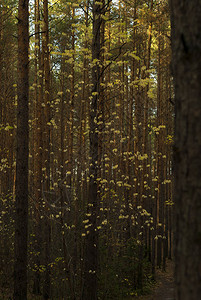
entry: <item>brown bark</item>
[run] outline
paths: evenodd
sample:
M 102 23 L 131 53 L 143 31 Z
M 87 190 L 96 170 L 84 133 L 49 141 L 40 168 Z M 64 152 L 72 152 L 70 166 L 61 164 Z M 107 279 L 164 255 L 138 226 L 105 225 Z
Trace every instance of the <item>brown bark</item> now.
M 19 0 L 18 15 L 18 96 L 17 119 L 17 142 L 16 165 L 16 208 L 15 231 L 15 252 L 14 275 L 14 290 L 13 299 L 23 300 L 27 299 L 27 247 L 28 225 L 28 151 L 29 153 L 28 144 L 29 133 L 28 126 L 28 114 L 29 86 L 29 60 L 28 56 L 29 42 L 28 6 L 29 0 Z
M 171 6 L 172 30 L 172 43 L 173 57 L 172 62 L 175 90 L 175 113 L 176 117 L 175 126 L 174 166 L 175 176 L 175 227 L 175 250 L 177 299 L 188 300 L 186 299 L 196 300 L 200 298 L 201 292 L 201 224 L 200 220 L 201 214 L 201 207 L 200 203 L 201 195 L 201 161 L 200 157 L 201 141 L 201 100 L 200 102 L 201 88 L 200 82 L 201 74 L 201 37 L 200 33 L 201 27 L 201 0 L 190 1 L 175 0 L 170 2 Z
M 45 189 L 48 193 L 50 189 L 50 129 L 49 125 L 50 117 L 50 67 L 49 46 L 49 31 L 48 8 L 48 0 L 43 0 L 43 4 L 44 22 L 43 29 L 44 33 L 43 38 L 43 44 L 44 66 L 44 73 L 45 85 L 44 83 L 45 92 L 44 96 L 45 108 L 44 115 L 45 113 L 44 136 L 44 146 L 45 154 L 44 152 L 45 166 Z M 49 218 L 49 208 L 47 204 L 46 208 L 46 212 L 44 228 L 45 241 L 45 267 L 46 267 L 44 284 L 43 289 L 43 295 L 44 299 L 50 299 L 50 264 L 49 266 L 50 260 L 51 238 L 51 230 Z
M 41 227 L 40 212 L 42 197 L 42 186 L 41 182 L 42 174 L 42 144 L 43 146 L 42 139 L 42 113 L 43 91 L 43 78 L 42 61 L 42 57 L 40 43 L 40 27 L 39 23 L 40 17 L 40 5 L 39 0 L 35 0 L 35 22 L 36 20 L 35 29 L 36 34 L 35 39 L 35 84 L 35 119 L 36 125 L 34 135 L 34 150 L 33 154 L 34 160 L 34 177 L 35 185 L 34 183 L 35 190 L 34 188 L 35 204 L 35 220 L 36 242 L 34 248 L 35 251 L 41 253 L 41 243 L 42 245 L 41 236 Z M 33 292 L 34 294 L 38 295 L 41 293 L 40 288 L 41 275 L 39 270 L 36 270 L 34 275 Z M 37 266 L 41 264 L 40 259 L 41 261 L 41 256 L 38 256 L 34 259 Z
M 96 227 L 97 227 L 97 215 L 98 195 L 97 191 L 98 153 L 98 128 L 97 124 L 98 116 L 98 104 L 100 96 L 100 67 L 99 63 L 100 59 L 100 45 L 101 11 L 101 6 L 94 1 L 93 6 L 93 29 L 92 52 L 92 59 L 97 61 L 94 65 L 92 69 L 92 98 L 90 108 L 90 154 L 91 162 L 89 172 L 90 179 L 89 183 L 88 204 L 88 213 L 90 214 L 89 221 L 91 226 L 87 235 L 86 240 L 85 265 L 83 299 L 90 300 L 97 300 L 97 286 L 98 256 L 98 235 Z

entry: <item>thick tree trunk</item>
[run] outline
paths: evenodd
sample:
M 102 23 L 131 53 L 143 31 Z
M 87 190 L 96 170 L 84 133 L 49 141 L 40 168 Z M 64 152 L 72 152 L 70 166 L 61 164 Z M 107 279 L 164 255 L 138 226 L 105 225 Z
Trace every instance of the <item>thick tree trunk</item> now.
M 28 20 L 28 0 L 19 0 L 18 17 L 18 96 L 17 119 L 17 142 L 16 165 L 16 209 L 15 232 L 15 253 L 14 276 L 14 292 L 13 299 L 23 300 L 27 299 L 27 247 L 28 225 L 28 106 L 29 84 L 29 70 L 28 66 L 29 64 L 28 55 L 29 43 Z
M 200 299 L 201 291 L 201 190 L 201 159 L 200 155 L 201 145 L 201 86 L 200 82 L 201 78 L 201 0 L 190 1 L 180 0 L 171 0 L 172 33 L 173 70 L 175 89 L 176 116 L 175 133 L 175 147 L 174 151 L 175 167 L 175 201 L 176 211 L 175 216 L 176 234 L 176 242 L 175 247 L 177 299 L 188 300 L 195 300 Z

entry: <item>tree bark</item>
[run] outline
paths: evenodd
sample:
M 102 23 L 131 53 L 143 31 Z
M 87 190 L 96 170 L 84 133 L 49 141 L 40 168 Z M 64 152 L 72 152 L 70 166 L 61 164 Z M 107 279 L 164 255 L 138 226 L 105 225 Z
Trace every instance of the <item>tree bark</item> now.
M 201 0 L 190 1 L 180 0 L 171 0 L 172 38 L 172 45 L 173 55 L 172 62 L 175 90 L 175 114 L 176 118 L 175 127 L 174 165 L 175 171 L 175 243 L 176 275 L 177 299 L 188 300 L 186 299 L 196 300 L 200 298 L 201 292 L 201 216 L 201 161 L 200 157 L 201 141 L 201 100 L 200 102 L 201 88 L 200 80 L 201 76 L 201 34 Z
M 27 299 L 27 247 L 28 225 L 28 151 L 29 153 L 28 144 L 29 133 L 28 126 L 28 114 L 29 86 L 29 60 L 28 56 L 29 42 L 28 6 L 29 0 L 19 0 L 18 17 L 18 96 L 17 119 L 17 142 L 16 165 L 16 208 L 15 231 L 15 252 L 14 275 L 14 290 L 13 299 L 23 300 Z
M 94 1 L 93 6 L 93 29 L 92 52 L 92 56 L 93 62 L 95 61 L 94 65 L 92 69 L 92 97 L 90 105 L 90 157 L 91 161 L 89 171 L 90 180 L 89 183 L 88 204 L 89 224 L 91 224 L 89 231 L 87 234 L 86 239 L 85 266 L 83 298 L 85 300 L 97 300 L 97 282 L 98 260 L 98 245 L 97 220 L 97 208 L 98 202 L 97 183 L 98 161 L 98 127 L 97 123 L 98 117 L 98 105 L 100 97 L 100 52 L 101 48 L 100 41 L 101 37 L 100 33 L 101 23 L 101 6 Z
M 50 190 L 50 128 L 48 124 L 50 121 L 50 65 L 49 44 L 49 23 L 48 0 L 43 0 L 43 10 L 44 16 L 43 31 L 44 31 L 42 44 L 43 48 L 44 62 L 44 77 L 45 81 L 44 86 L 45 90 L 44 97 L 45 106 L 44 113 L 44 118 L 45 122 L 44 127 L 44 145 L 45 151 L 44 155 L 45 167 L 45 174 L 44 183 L 45 189 L 48 193 Z M 45 274 L 45 278 L 43 288 L 43 299 L 50 299 L 51 289 L 50 269 L 51 241 L 51 230 L 49 218 L 49 209 L 48 204 L 45 208 L 46 213 L 45 217 L 44 228 L 44 234 L 45 258 L 44 260 L 46 269 Z
M 43 92 L 43 76 L 44 74 L 42 64 L 43 66 L 43 55 L 41 51 L 41 47 L 40 25 L 40 0 L 35 0 L 35 37 L 35 116 L 36 122 L 34 138 L 34 147 L 33 151 L 34 163 L 34 181 L 35 211 L 35 228 L 36 240 L 34 246 L 34 251 L 41 253 L 42 247 L 41 225 L 41 221 L 40 217 L 42 200 L 42 184 L 41 180 L 42 176 L 43 155 L 42 151 L 43 141 L 43 127 L 42 114 Z M 39 270 L 39 265 L 41 265 L 41 255 L 35 256 L 35 263 L 38 267 L 34 274 L 33 287 L 33 294 L 37 295 L 41 295 L 41 286 L 40 288 L 41 280 L 41 274 Z M 40 76 L 37 75 L 40 73 Z

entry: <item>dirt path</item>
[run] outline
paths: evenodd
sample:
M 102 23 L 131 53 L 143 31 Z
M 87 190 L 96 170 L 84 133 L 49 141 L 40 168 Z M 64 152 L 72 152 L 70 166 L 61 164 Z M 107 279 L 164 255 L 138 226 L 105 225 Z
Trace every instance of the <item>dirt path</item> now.
M 157 282 L 151 294 L 146 296 L 142 296 L 137 298 L 132 299 L 141 300 L 175 300 L 175 292 L 174 283 L 173 272 L 174 266 L 172 261 L 168 261 L 167 263 L 167 267 L 166 272 L 162 272 L 161 270 L 157 270 L 156 274 L 156 278 Z

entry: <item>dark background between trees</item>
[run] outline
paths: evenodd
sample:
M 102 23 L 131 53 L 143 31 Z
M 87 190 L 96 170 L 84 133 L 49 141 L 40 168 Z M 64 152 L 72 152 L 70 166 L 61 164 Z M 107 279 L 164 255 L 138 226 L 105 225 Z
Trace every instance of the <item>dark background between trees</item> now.
M 37 0 L 29 2 L 29 26 L 28 21 L 28 1 L 2 0 L 0 6 L 0 188 L 1 193 L 0 286 L 1 298 L 28 299 L 125 299 L 147 291 L 155 275 L 155 267 L 166 268 L 166 260 L 172 258 L 172 226 L 174 206 L 172 196 L 172 157 L 174 102 L 177 108 L 176 151 L 176 187 L 178 187 L 176 215 L 180 219 L 182 206 L 185 217 L 177 227 L 179 234 L 190 237 L 191 245 L 196 241 L 195 250 L 199 258 L 199 232 L 191 236 L 191 230 L 199 228 L 199 188 L 199 163 L 196 150 L 199 145 L 196 138 L 199 131 L 199 107 L 197 91 L 192 106 L 188 105 L 191 94 L 188 89 L 188 79 L 184 75 L 190 69 L 188 57 L 196 64 L 189 48 L 194 45 L 199 54 L 199 39 L 195 40 L 184 25 L 181 31 L 176 31 L 177 8 L 173 6 L 173 33 L 174 67 L 176 94 L 174 98 L 171 70 L 170 15 L 167 1 L 142 0 L 122 1 L 57 1 Z M 198 267 L 198 260 L 194 257 L 188 268 L 192 280 L 188 285 L 181 266 L 185 267 L 185 252 L 191 257 L 190 248 L 182 248 L 186 242 L 178 235 L 176 243 L 178 251 L 176 255 L 178 280 L 178 299 L 189 299 L 184 297 L 197 279 L 194 266 Z M 178 35 L 183 48 L 184 56 L 177 57 Z M 195 114 L 192 125 L 186 123 L 186 117 L 192 110 Z M 192 157 L 193 162 L 190 174 L 186 169 L 186 160 Z M 189 174 L 198 177 L 189 179 L 183 174 Z M 186 100 L 182 113 L 181 99 Z M 185 69 L 179 68 L 185 58 Z M 191 81 L 193 89 L 197 80 Z M 191 204 L 196 214 L 194 219 Z M 179 199 L 185 201 L 180 206 Z M 182 77 L 183 87 L 179 86 Z M 187 131 L 189 139 L 185 139 Z M 195 289 L 193 296 L 199 291 Z M 184 285 L 186 290 L 181 292 Z

